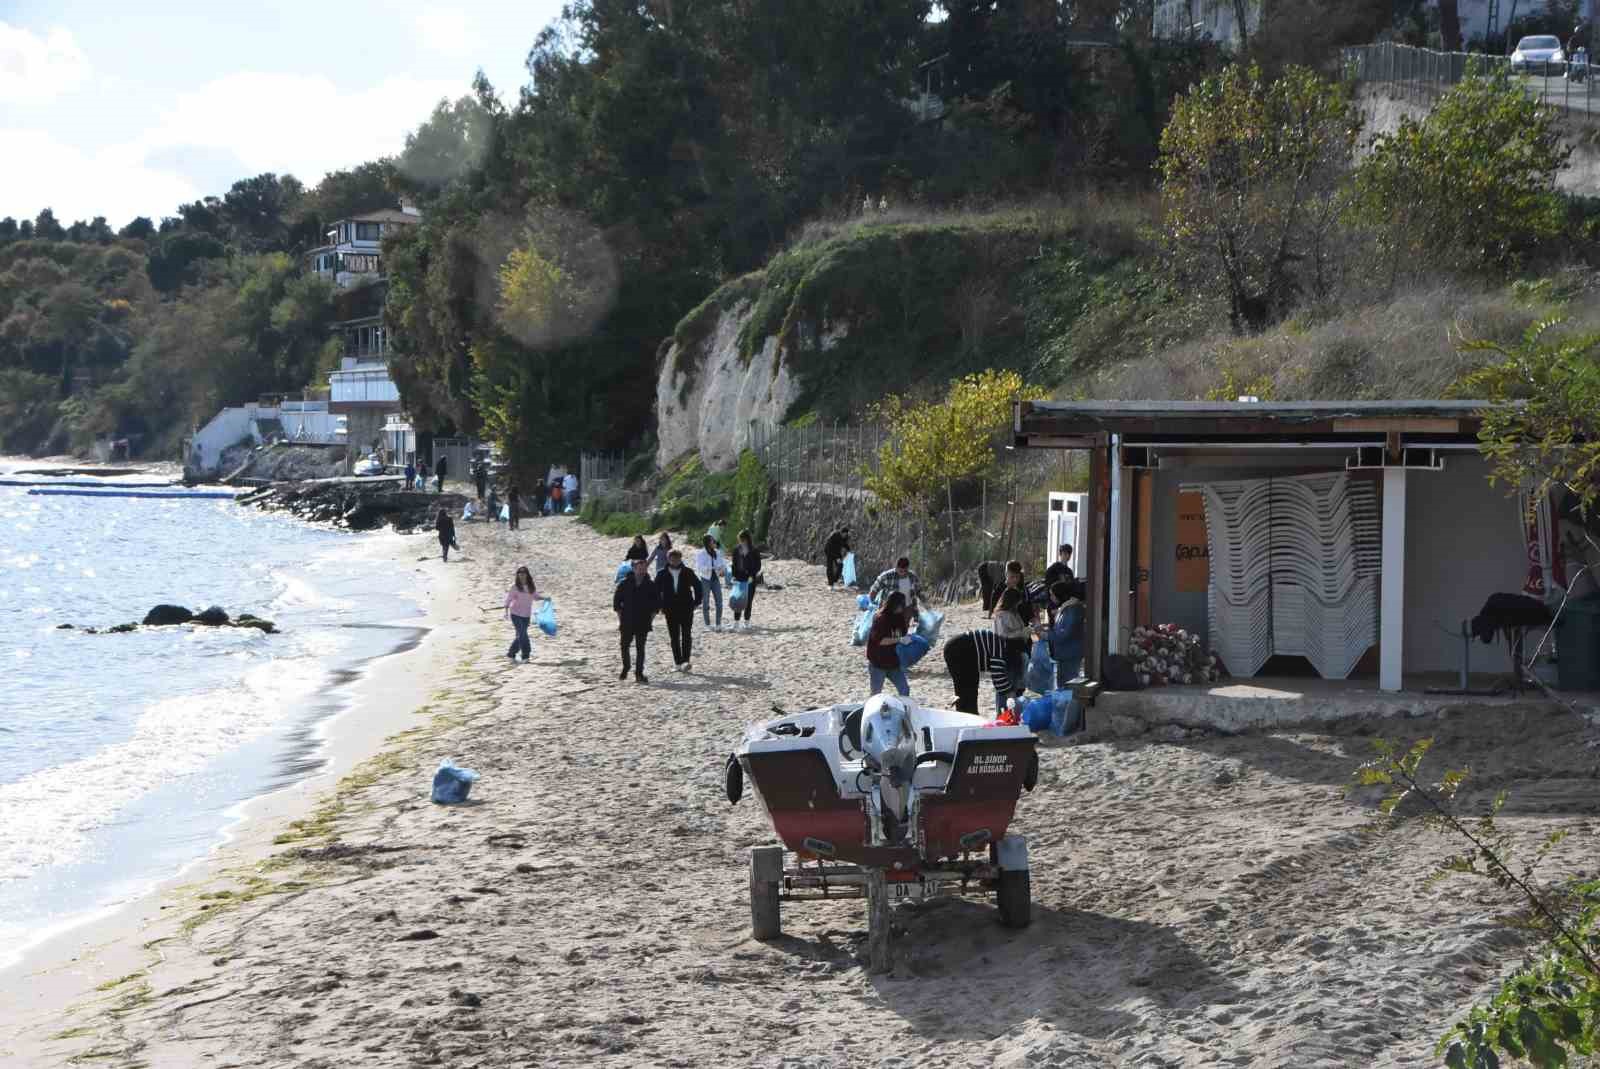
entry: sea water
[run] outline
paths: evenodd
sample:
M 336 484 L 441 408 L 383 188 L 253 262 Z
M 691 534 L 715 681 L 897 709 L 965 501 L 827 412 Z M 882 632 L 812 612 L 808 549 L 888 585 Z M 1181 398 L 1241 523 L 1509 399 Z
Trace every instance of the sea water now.
M 419 638 L 416 603 L 407 598 L 382 543 L 394 533 L 352 534 L 324 529 L 226 501 L 30 495 L 26 487 L 0 486 L 0 968 L 50 932 L 128 900 L 202 856 L 220 841 L 241 803 L 300 778 L 320 766 L 319 729 L 341 708 L 349 680 Z M 89 635 L 84 629 L 140 620 L 158 602 L 252 614 L 273 620 L 281 632 L 185 626 Z M 0 461 L 0 477 L 9 477 L 23 463 Z

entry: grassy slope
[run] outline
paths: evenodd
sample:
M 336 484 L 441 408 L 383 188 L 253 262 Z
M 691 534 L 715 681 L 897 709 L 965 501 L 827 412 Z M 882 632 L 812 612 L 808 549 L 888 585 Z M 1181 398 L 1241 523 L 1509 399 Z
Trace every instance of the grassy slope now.
M 1229 334 L 1221 305 L 1212 295 L 1182 292 L 1165 279 L 1153 236 L 1156 210 L 1150 199 L 1087 197 L 979 214 L 927 215 L 901 213 L 812 227 L 762 271 L 730 282 L 682 320 L 677 332 L 679 366 L 692 369 L 704 355 L 697 350 L 722 312 L 752 299 L 755 305 L 740 340 L 746 358 L 773 334 L 780 338 L 782 358 L 800 374 L 804 392 L 788 418 L 849 419 L 885 393 L 937 388 L 954 376 L 985 367 L 1014 368 L 1065 396 L 1138 399 L 1229 399 L 1244 392 L 1278 399 L 1439 397 L 1483 356 L 1456 351 L 1463 337 L 1511 341 L 1532 323 L 1554 314 L 1569 314 L 1588 326 L 1590 301 L 1568 299 L 1588 281 L 1570 274 L 1505 286 L 1453 279 L 1413 279 L 1408 290 L 1393 295 L 1366 291 L 1358 280 L 1343 294 L 1343 306 L 1304 312 L 1263 335 L 1242 339 Z M 825 349 L 816 340 L 845 326 L 843 340 Z

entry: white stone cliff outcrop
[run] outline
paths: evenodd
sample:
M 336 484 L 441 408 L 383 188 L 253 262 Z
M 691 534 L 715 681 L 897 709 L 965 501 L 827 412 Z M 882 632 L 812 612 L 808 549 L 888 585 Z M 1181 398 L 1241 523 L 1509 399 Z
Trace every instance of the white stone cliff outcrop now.
M 658 434 L 658 466 L 664 469 L 684 454 L 698 451 L 706 468 L 719 472 L 736 466 L 740 452 L 751 443 L 752 427 L 780 423 L 802 388 L 788 363 L 780 359 L 778 337 L 769 335 L 747 363 L 739 354 L 739 333 L 753 311 L 753 301 L 744 300 L 721 312 L 712 332 L 683 356 L 688 372 L 679 372 L 680 350 L 676 342 L 669 348 L 658 375 L 656 410 Z

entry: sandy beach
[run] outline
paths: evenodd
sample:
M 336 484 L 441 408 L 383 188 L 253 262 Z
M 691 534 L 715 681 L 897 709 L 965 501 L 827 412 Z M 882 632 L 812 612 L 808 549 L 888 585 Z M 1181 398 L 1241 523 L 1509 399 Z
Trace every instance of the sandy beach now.
M 765 945 L 749 938 L 746 852 L 773 839 L 752 799 L 731 807 L 722 794 L 722 762 L 746 722 L 864 692 L 864 657 L 847 643 L 852 600 L 825 587 L 820 565 L 770 561 L 751 633 L 696 633 L 695 675 L 673 674 L 664 625 L 651 636 L 649 687 L 621 681 L 609 580 L 626 546 L 566 519 L 536 519 L 516 533 L 464 524 L 462 561 L 439 564 L 430 535 L 407 540 L 399 568 L 429 592 L 429 635 L 417 649 L 381 662 L 334 731 L 329 772 L 256 804 L 234 841 L 151 897 L 47 946 L 0 979 L 0 1062 L 10 1065 L 315 1066 L 1435 1066 L 1435 1038 L 1519 959 L 1523 938 L 1502 923 L 1516 904 L 1484 881 L 1424 882 L 1435 863 L 1457 847 L 1417 827 L 1378 837 L 1363 830 L 1373 799 L 1340 793 L 1375 735 L 1437 738 L 1438 767 L 1472 765 L 1472 798 L 1510 792 L 1503 821 L 1532 840 L 1557 827 L 1574 833 L 1545 864 L 1550 875 L 1592 866 L 1600 791 L 1600 754 L 1584 717 L 1543 707 L 1160 743 L 1145 739 L 1050 744 L 1014 828 L 1031 838 L 1034 922 L 1026 931 L 1000 928 L 991 905 L 952 901 L 899 910 L 895 972 L 875 977 L 864 969 L 862 903 L 788 905 L 783 938 Z M 504 656 L 510 633 L 497 608 L 518 562 L 557 603 L 560 636 L 536 639 L 533 663 L 514 666 Z M 468 806 L 432 806 L 427 785 L 445 755 L 483 773 Z M 937 706 L 953 698 L 937 654 L 912 672 L 913 695 Z M 978 624 L 977 606 L 954 608 L 945 635 Z

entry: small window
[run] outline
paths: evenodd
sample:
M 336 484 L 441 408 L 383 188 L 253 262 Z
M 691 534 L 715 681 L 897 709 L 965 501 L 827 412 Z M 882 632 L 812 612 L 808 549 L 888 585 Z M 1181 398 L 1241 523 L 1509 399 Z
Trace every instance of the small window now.
M 380 224 L 375 222 L 356 222 L 356 241 L 378 241 L 380 236 Z

